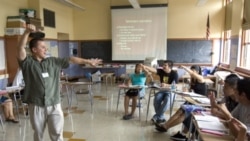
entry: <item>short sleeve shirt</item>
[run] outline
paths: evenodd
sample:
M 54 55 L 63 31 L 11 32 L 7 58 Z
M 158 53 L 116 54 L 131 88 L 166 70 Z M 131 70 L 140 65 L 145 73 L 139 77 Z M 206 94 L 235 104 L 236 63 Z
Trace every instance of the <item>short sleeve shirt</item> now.
M 65 68 L 69 66 L 69 58 L 58 58 L 52 57 L 46 58 L 44 59 L 40 62 L 31 56 L 27 56 L 24 60 L 19 62 L 19 64 L 22 70 L 25 84 L 24 94 L 23 101 L 29 104 L 33 104 L 39 106 L 51 106 L 60 103 L 60 96 L 59 87 L 60 73 L 61 69 Z
M 176 84 L 177 82 L 178 84 L 178 73 L 175 71 L 171 70 L 170 73 L 166 73 L 163 69 L 157 69 L 157 76 L 158 74 L 160 78 L 160 82 L 162 83 L 171 84 L 174 80 Z

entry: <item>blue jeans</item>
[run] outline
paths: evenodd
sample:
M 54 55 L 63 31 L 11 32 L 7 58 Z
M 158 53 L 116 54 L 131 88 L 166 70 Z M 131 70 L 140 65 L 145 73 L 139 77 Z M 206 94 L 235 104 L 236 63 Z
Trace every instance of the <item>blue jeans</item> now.
M 156 113 L 153 117 L 153 119 L 157 120 L 161 120 L 165 119 L 164 113 L 170 108 L 170 100 L 173 98 L 170 98 L 171 92 L 167 91 L 161 91 L 155 94 L 154 102 L 154 106 L 155 112 Z

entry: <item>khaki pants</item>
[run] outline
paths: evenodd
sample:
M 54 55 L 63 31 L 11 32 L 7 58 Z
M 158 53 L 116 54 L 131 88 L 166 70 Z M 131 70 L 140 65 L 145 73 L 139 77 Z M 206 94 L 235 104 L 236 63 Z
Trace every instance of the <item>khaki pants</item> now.
M 48 130 L 51 141 L 63 141 L 63 130 L 64 120 L 61 104 L 57 104 L 52 106 L 44 107 L 42 107 L 31 104 L 29 107 L 30 120 L 32 127 L 34 131 L 34 141 L 44 141 L 43 137 L 44 131 L 46 127 L 46 123 L 48 126 Z

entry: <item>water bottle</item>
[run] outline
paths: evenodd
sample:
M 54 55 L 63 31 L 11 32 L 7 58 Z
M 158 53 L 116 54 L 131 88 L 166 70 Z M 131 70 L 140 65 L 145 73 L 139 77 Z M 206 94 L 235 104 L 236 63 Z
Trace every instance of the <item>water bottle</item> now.
M 172 81 L 171 86 L 171 91 L 175 91 L 176 89 L 176 85 L 175 81 Z

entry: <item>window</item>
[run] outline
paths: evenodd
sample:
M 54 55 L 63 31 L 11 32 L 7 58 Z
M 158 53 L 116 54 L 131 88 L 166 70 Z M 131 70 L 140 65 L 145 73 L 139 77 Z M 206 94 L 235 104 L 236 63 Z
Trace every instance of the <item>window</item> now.
M 225 31 L 224 36 L 224 41 L 222 51 L 221 62 L 225 64 L 229 64 L 230 56 L 231 39 L 231 30 L 227 30 L 229 31 Z
M 250 29 L 246 30 L 243 31 L 242 46 L 240 52 L 240 61 L 239 66 L 245 69 L 249 69 L 250 71 Z
M 43 9 L 44 19 L 44 26 L 55 28 L 56 27 L 55 24 L 55 12 L 52 11 L 47 9 Z

